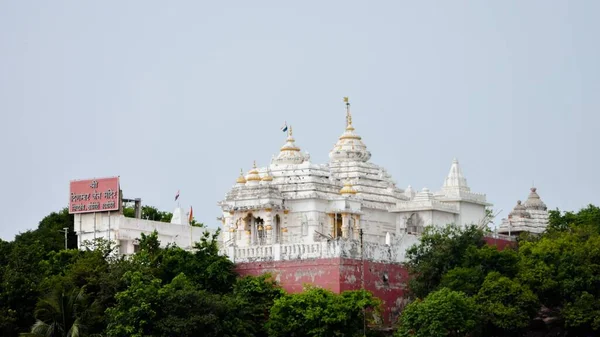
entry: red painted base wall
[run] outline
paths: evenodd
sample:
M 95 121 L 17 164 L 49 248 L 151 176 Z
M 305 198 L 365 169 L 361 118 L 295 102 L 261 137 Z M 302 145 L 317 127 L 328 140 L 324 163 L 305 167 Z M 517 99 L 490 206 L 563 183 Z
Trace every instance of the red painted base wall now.
M 269 272 L 287 292 L 293 293 L 302 292 L 304 285 L 310 284 L 328 289 L 336 293 L 348 290 L 356 290 L 361 289 L 362 271 L 361 267 L 363 262 L 361 260 L 345 258 L 336 258 L 332 259 L 312 259 L 288 261 L 254 262 L 236 264 L 236 270 L 241 276 L 250 275 L 257 276 Z M 365 289 L 371 292 L 383 302 L 383 318 L 385 323 L 395 323 L 401 311 L 407 303 L 408 270 L 401 264 L 364 261 L 364 273 Z M 508 246 L 514 246 L 515 242 L 499 239 L 485 238 L 486 242 L 502 250 Z
M 356 290 L 361 289 L 362 271 L 362 260 L 339 258 L 335 259 L 313 259 L 289 261 L 237 263 L 236 268 L 237 272 L 242 275 L 252 275 L 256 276 L 266 273 L 271 273 L 275 279 L 279 282 L 284 290 L 293 293 L 301 292 L 304 286 L 309 284 L 325 288 L 337 293 L 349 290 Z M 405 296 L 408 278 L 408 272 L 402 265 L 398 264 L 364 261 L 364 271 L 365 289 L 371 292 L 383 302 L 383 318 L 386 323 L 395 322 L 401 310 L 406 303 Z

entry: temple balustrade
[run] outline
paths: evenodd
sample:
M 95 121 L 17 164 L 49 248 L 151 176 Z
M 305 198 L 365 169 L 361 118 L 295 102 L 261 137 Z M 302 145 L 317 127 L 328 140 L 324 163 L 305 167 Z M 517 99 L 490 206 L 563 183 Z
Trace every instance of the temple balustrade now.
M 405 234 L 398 238 L 394 238 L 390 244 L 367 242 L 363 242 L 361 250 L 361 244 L 359 240 L 345 239 L 341 238 L 332 240 L 310 243 L 298 243 L 262 245 L 256 245 L 244 247 L 231 246 L 222 248 L 222 253 L 228 256 L 234 263 L 243 262 L 276 261 L 294 260 L 342 258 L 363 259 L 371 261 L 398 263 L 404 262 L 405 258 L 405 250 L 418 241 L 417 236 L 409 234 Z

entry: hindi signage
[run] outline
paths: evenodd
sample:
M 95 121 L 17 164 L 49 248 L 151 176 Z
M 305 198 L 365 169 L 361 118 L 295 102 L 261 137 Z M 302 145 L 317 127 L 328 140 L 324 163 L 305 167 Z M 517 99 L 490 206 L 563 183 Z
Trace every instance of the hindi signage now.
M 70 181 L 69 214 L 80 213 L 87 213 L 119 210 L 119 192 L 120 190 L 118 177 L 105 178 Z

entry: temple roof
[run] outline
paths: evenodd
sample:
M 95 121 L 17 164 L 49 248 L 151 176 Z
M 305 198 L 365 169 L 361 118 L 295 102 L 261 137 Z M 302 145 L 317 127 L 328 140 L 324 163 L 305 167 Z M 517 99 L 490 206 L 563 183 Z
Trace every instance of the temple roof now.
M 443 201 L 464 201 L 488 206 L 492 204 L 487 203 L 486 196 L 485 194 L 476 193 L 471 191 L 463 174 L 457 159 L 455 158 L 452 162 L 450 170 L 444 181 L 441 191 L 435 193 L 436 199 Z
M 371 154 L 367 149 L 360 136 L 356 133 L 352 123 L 352 118 L 350 110 L 350 103 L 347 102 L 347 98 L 345 98 L 346 102 L 346 128 L 343 134 L 339 138 L 334 147 L 330 152 L 329 155 L 331 161 L 357 161 L 366 162 L 371 158 Z
M 548 213 L 546 205 L 541 200 L 534 186 L 530 191 L 529 197 L 525 203 L 518 202 L 514 209 L 509 214 L 507 218 L 503 219 L 499 227 L 498 232 L 504 234 L 510 233 L 514 234 L 525 231 L 533 233 L 542 233 L 546 228 L 548 224 Z
M 272 159 L 272 164 L 280 165 L 293 164 L 302 164 L 308 157 L 300 152 L 300 148 L 296 146 L 293 136 L 292 126 L 289 126 L 288 131 L 288 136 L 285 144 L 281 148 L 279 153 L 276 157 Z
M 428 210 L 436 210 L 449 213 L 459 213 L 458 206 L 451 204 L 446 203 L 436 200 L 434 194 L 430 192 L 429 188 L 423 188 L 421 192 L 419 192 L 415 195 L 413 199 L 406 201 L 401 201 L 396 204 L 391 210 L 393 212 L 408 212 Z
M 547 210 L 547 207 L 540 197 L 537 193 L 537 189 L 533 186 L 530 190 L 530 193 L 525 203 L 525 207 L 529 210 Z
M 456 158 L 454 158 L 449 172 L 444 182 L 442 190 L 452 190 L 471 191 L 467 184 L 467 181 L 463 174 L 458 161 Z
M 517 204 L 514 208 L 509 214 L 508 218 L 520 217 L 521 218 L 530 218 L 531 216 L 527 211 L 524 205 L 523 206 L 521 200 L 517 200 Z

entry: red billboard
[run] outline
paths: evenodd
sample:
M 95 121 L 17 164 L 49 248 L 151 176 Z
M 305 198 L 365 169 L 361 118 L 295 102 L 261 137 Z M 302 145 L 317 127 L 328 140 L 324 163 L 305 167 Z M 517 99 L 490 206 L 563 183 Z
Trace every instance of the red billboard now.
M 103 178 L 84 180 L 70 181 L 69 213 L 87 213 L 119 210 L 119 192 L 120 190 L 118 177 L 111 177 L 107 178 Z

